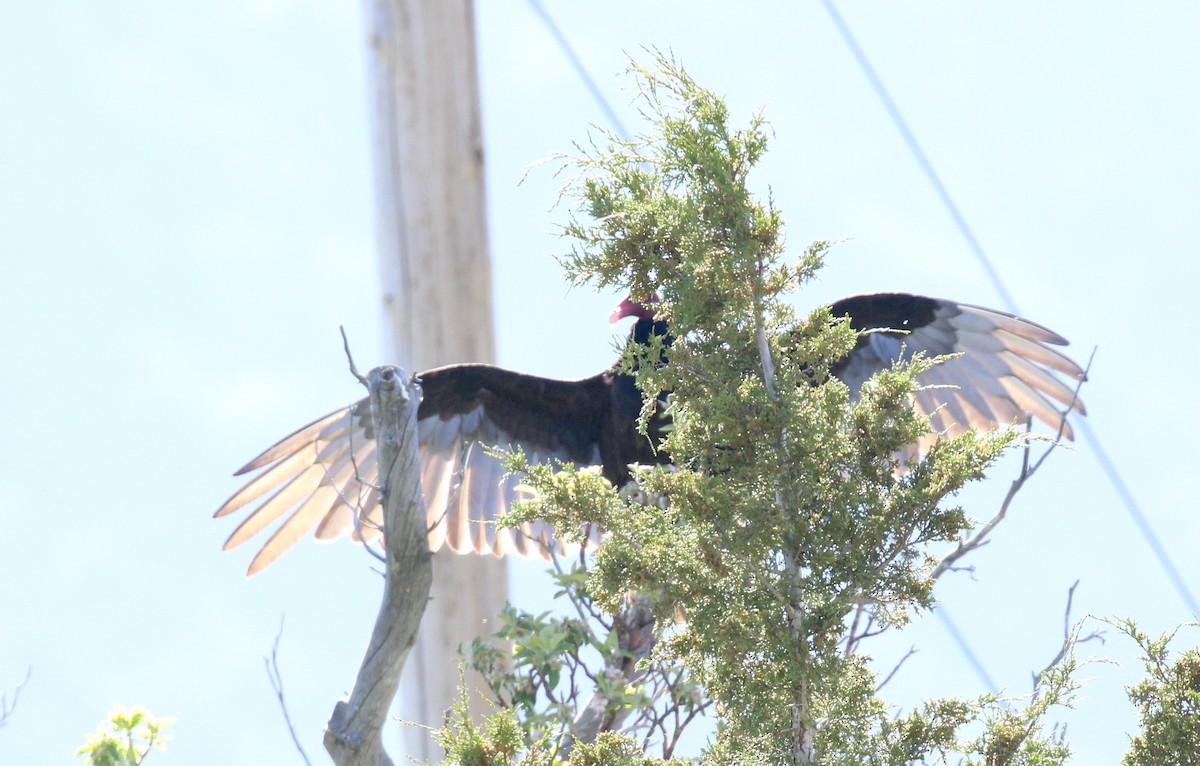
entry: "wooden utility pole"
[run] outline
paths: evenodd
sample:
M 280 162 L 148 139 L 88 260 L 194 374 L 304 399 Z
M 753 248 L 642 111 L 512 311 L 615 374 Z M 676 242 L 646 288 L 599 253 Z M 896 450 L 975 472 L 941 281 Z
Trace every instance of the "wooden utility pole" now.
M 482 137 L 472 0 L 369 0 L 370 77 L 374 103 L 375 153 L 384 311 L 395 362 L 407 370 L 421 370 L 452 362 L 494 362 L 490 263 L 487 244 Z M 402 718 L 437 727 L 458 691 L 457 647 L 494 630 L 493 619 L 507 597 L 507 570 L 503 562 L 489 557 L 461 556 L 445 550 L 435 555 L 431 601 L 400 686 Z M 440 758 L 426 730 L 405 726 L 406 754 L 416 758 Z M 481 695 L 471 691 L 472 707 Z

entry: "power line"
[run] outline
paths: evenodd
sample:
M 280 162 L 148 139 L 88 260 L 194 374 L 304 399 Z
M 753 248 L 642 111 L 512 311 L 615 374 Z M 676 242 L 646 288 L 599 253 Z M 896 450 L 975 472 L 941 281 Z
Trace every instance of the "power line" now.
M 999 688 L 975 653 L 964 635 L 959 629 L 943 605 L 939 604 L 934 611 L 951 637 L 978 677 L 988 689 L 999 692 Z
M 593 99 L 603 112 L 618 134 L 623 139 L 628 140 L 629 135 L 619 118 L 589 73 L 565 36 L 549 14 L 539 0 L 528 0 L 529 4 L 542 21 L 586 87 Z
M 902 116 L 892 98 L 832 0 L 821 0 L 824 6 L 918 164 L 930 182 L 1008 310 L 1019 314 L 1015 303 L 998 273 L 971 230 Z M 1194 616 L 1200 616 L 1200 609 L 1194 596 L 1161 543 L 1148 518 L 1141 509 L 1087 421 L 1079 418 L 1076 423 L 1112 486 L 1180 597 Z
M 1018 313 L 1015 302 L 1005 287 L 996 271 L 921 147 L 895 103 L 843 18 L 834 7 L 832 0 L 821 0 L 851 51 L 917 162 L 932 184 L 938 196 L 960 230 L 972 252 L 995 286 L 1006 308 L 1012 313 Z
M 1078 419 L 1076 425 L 1084 436 L 1121 500 L 1128 510 L 1139 530 L 1157 558 L 1180 596 L 1185 602 L 1194 617 L 1200 617 L 1200 609 L 1193 594 L 1160 541 L 1149 520 L 1138 504 L 1091 428 L 1086 419 Z

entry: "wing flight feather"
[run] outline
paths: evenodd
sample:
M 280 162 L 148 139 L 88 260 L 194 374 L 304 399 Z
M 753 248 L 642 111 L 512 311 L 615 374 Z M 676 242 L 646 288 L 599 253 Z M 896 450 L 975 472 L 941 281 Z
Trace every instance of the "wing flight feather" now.
M 494 524 L 518 498 L 519 477 L 506 477 L 502 464 L 484 447 L 521 447 L 532 463 L 570 462 L 589 466 L 600 462 L 599 428 L 605 397 L 603 376 L 575 381 L 559 381 L 523 375 L 484 365 L 457 365 L 421 374 L 424 397 L 418 413 L 421 483 L 428 511 L 429 543 L 433 551 L 445 546 L 457 552 L 549 557 L 551 551 L 565 551 L 548 525 L 540 521 L 509 530 Z M 263 570 L 310 531 L 321 541 L 348 535 L 367 542 L 378 537 L 382 520 L 373 429 L 367 399 L 299 428 L 243 466 L 236 475 L 262 471 L 223 503 L 215 516 L 224 516 L 260 502 L 227 539 L 225 550 L 236 548 L 285 516 L 251 562 L 249 575 Z
M 1057 431 L 1061 423 L 1064 437 L 1073 439 L 1073 430 L 1065 418 L 1069 410 L 1085 416 L 1085 404 L 1075 397 L 1075 383 L 1084 377 L 1084 370 L 1054 347 L 1066 345 L 1068 341 L 1047 328 L 1013 315 L 972 305 L 902 293 L 876 293 L 845 298 L 830 307 L 834 316 L 848 316 L 852 327 L 865 333 L 854 350 L 834 371 L 855 394 L 872 375 L 919 352 L 929 357 L 950 356 L 916 378 L 924 388 L 913 395 L 914 406 L 930 420 L 933 431 L 953 437 L 969 429 L 988 430 L 1023 423 L 1031 416 Z

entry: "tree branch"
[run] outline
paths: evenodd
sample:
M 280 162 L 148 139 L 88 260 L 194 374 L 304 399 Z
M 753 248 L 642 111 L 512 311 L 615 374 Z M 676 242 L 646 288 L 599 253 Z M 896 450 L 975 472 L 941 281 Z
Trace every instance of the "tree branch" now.
M 1071 401 L 1062 414 L 1056 435 L 1051 443 L 1035 462 L 1030 462 L 1032 443 L 1027 440 L 1024 447 L 1022 465 L 1017 477 L 1013 481 L 997 513 L 970 539 L 959 542 L 956 548 L 944 557 L 934 570 L 931 576 L 934 581 L 953 568 L 953 564 L 970 552 L 986 544 L 988 535 L 1005 517 L 1010 506 L 1018 493 L 1040 468 L 1049 456 L 1060 444 L 1067 425 L 1067 419 L 1079 397 L 1079 391 L 1087 379 L 1096 352 L 1094 348 L 1087 365 L 1074 390 Z M 1032 417 L 1028 417 L 1026 424 L 1027 435 L 1032 426 Z
M 905 662 L 918 651 L 914 645 L 908 651 L 896 664 L 891 671 L 874 689 L 877 694 L 886 684 L 890 682 L 900 669 Z
M 359 497 L 353 501 L 343 494 L 341 488 L 337 490 L 341 499 L 352 511 L 352 519 L 354 534 L 362 541 L 363 549 L 374 558 L 381 562 L 386 563 L 386 556 L 374 549 L 363 534 L 362 523 L 366 509 L 365 496 L 369 495 L 368 487 L 374 486 L 363 479 L 359 472 L 359 466 L 356 458 L 354 440 L 350 441 L 350 459 L 353 467 L 355 479 L 359 488 Z M 360 373 L 353 358 L 347 335 L 343 326 L 338 326 L 343 342 L 343 347 L 348 363 L 351 374 L 370 392 L 369 380 Z M 352 411 L 349 417 L 353 417 Z
M 1104 644 L 1103 631 L 1099 629 L 1092 631 L 1089 635 L 1082 637 L 1072 635 L 1070 615 L 1071 615 L 1074 592 L 1079 583 L 1078 578 L 1068 590 L 1068 596 L 1063 619 L 1063 642 L 1059 651 L 1051 661 L 1039 672 L 1032 674 L 1033 691 L 1036 696 L 1042 678 L 1046 673 L 1060 663 L 1074 646 L 1097 638 Z
M 408 381 L 397 367 L 387 366 L 372 369 L 366 377 L 377 439 L 384 512 L 386 575 L 382 606 L 354 687 L 348 699 L 337 702 L 327 727 L 323 743 L 337 766 L 393 766 L 382 744 L 382 729 L 399 685 L 400 672 L 415 640 L 417 630 L 426 607 L 432 582 L 432 567 L 425 526 L 426 513 L 420 484 L 416 418 L 420 395 L 418 384 Z
M 602 672 L 604 678 L 621 689 L 641 678 L 645 672 L 638 667 L 641 661 L 648 658 L 655 642 L 654 633 L 655 620 L 649 597 L 631 593 L 626 608 L 615 619 L 614 629 L 618 636 L 618 650 L 611 655 Z M 601 732 L 615 730 L 631 710 L 625 706 L 615 706 L 598 685 L 589 702 L 578 715 L 569 731 L 563 735 L 558 758 L 565 761 L 576 743 L 592 744 Z
M 284 697 L 283 683 L 277 660 L 277 653 L 283 629 L 283 619 L 281 618 L 280 628 L 277 634 L 269 657 L 264 656 L 264 662 L 272 687 L 275 692 L 285 719 L 292 740 L 302 759 L 307 766 L 312 765 L 296 734 Z
M 343 341 L 343 347 L 349 366 L 352 375 L 365 387 L 370 388 L 370 384 L 367 378 L 360 374 L 355 363 L 350 349 L 347 335 L 343 326 L 339 326 L 339 330 Z
M 27 670 L 25 678 L 13 689 L 10 702 L 8 695 L 0 696 L 0 729 L 4 726 L 15 709 L 20 693 L 28 682 L 31 676 L 31 666 Z

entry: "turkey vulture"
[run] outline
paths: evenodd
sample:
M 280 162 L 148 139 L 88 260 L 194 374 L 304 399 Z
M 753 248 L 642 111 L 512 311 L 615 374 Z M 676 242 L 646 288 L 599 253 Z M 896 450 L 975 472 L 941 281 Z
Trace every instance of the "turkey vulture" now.
M 447 546 L 459 553 L 542 555 L 564 548 L 545 522 L 526 523 L 514 530 L 492 524 L 515 499 L 520 477 L 505 476 L 502 466 L 481 445 L 519 445 L 531 462 L 567 461 L 597 468 L 617 486 L 628 480 L 630 463 L 660 464 L 670 460 L 635 429 L 643 398 L 632 377 L 613 368 L 579 380 L 546 379 L 482 364 L 456 364 L 420 373 L 423 397 L 418 410 L 421 480 L 428 508 L 431 550 Z M 1057 333 L 1013 315 L 976 306 L 903 293 L 875 293 L 847 297 L 830 306 L 833 316 L 846 316 L 860 335 L 855 348 L 832 370 L 855 394 L 863 382 L 904 355 L 922 351 L 929 355 L 961 354 L 922 373 L 917 380 L 926 387 L 913 395 L 913 407 L 931 419 L 934 434 L 958 435 L 969 428 L 990 429 L 1025 421 L 1027 413 L 1073 437 L 1054 401 L 1084 415 L 1084 406 L 1052 371 L 1080 381 L 1085 371 L 1053 347 L 1068 343 Z M 379 535 L 382 516 L 371 414 L 365 398 L 297 430 L 242 467 L 235 475 L 263 471 L 227 500 L 214 516 L 225 516 L 271 495 L 246 517 L 224 544 L 227 551 L 241 544 L 290 511 L 290 516 L 276 529 L 250 564 L 248 575 L 263 570 L 313 528 L 317 539 L 328 540 L 347 534 L 368 542 Z M 667 336 L 666 323 L 655 319 L 654 309 L 625 300 L 614 311 L 609 321 L 636 316 L 630 342 L 646 343 L 652 335 Z

